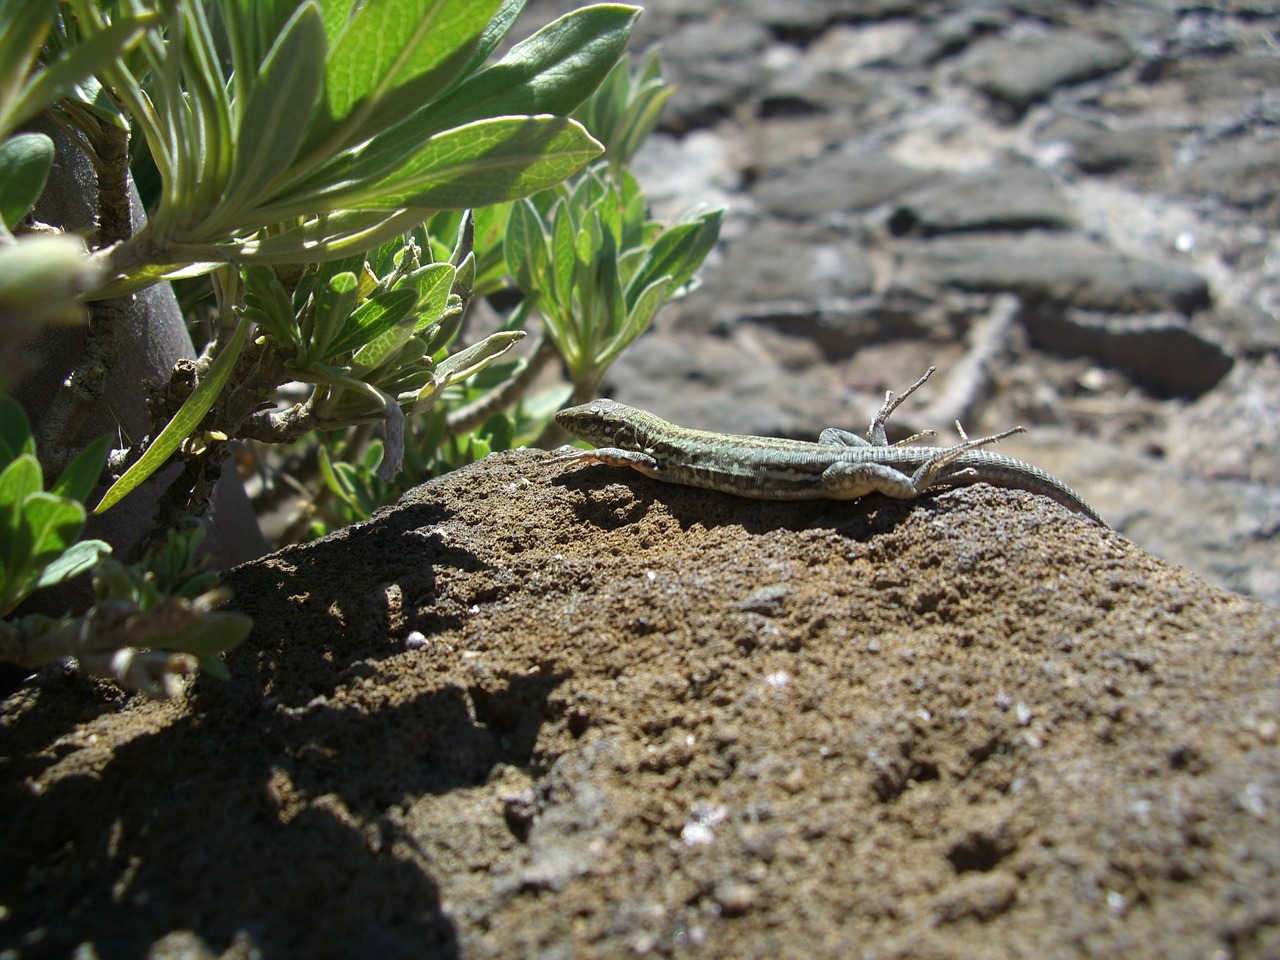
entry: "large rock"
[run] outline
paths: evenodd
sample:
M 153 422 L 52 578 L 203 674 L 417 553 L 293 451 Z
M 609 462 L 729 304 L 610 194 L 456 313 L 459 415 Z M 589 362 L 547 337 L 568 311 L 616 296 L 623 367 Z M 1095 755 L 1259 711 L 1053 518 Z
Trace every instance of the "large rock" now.
M 769 302 L 858 296 L 872 292 L 873 274 L 862 245 L 853 237 L 842 235 L 840 231 L 802 225 L 771 217 L 762 219 L 741 236 L 723 244 L 723 258 L 704 271 L 706 289 L 718 300 L 730 303 L 755 306 Z
M 752 189 L 753 196 L 767 209 L 778 216 L 794 219 L 824 219 L 839 211 L 860 212 L 876 206 L 911 188 L 936 178 L 936 174 L 910 166 L 881 151 L 858 146 L 827 150 L 803 164 L 788 163 L 768 172 Z
M 1190 313 L 1209 305 L 1209 283 L 1197 272 L 1176 263 L 1134 258 L 1082 236 L 1030 231 L 1024 234 L 971 234 L 945 235 L 900 248 L 905 268 L 897 283 L 910 289 L 918 285 L 949 287 L 972 291 L 1015 292 L 1033 305 L 1046 304 L 1120 313 L 1167 311 Z
M 1113 368 L 1123 370 L 1136 382 L 1159 395 L 1199 397 L 1217 385 L 1232 370 L 1233 360 L 1218 344 L 1198 334 L 1184 316 L 1174 314 L 1122 317 L 1092 314 L 1083 311 L 1051 309 L 1025 312 L 1024 321 L 1036 345 L 1055 351 L 1093 356 Z
M 156 956 L 603 957 L 684 954 L 708 957 L 929 957 L 988 956 L 1273 957 L 1280 953 L 1280 656 L 1280 613 L 1220 590 L 1039 497 L 981 487 L 905 502 L 773 504 L 663 485 L 613 467 L 569 467 L 546 454 L 516 451 L 419 488 L 374 520 L 238 568 L 229 581 L 257 629 L 231 662 L 233 677 L 175 703 L 121 702 L 83 681 L 48 675 L 3 703 L 0 937 L 10 956 Z
M 944 233 L 981 230 L 1064 229 L 1073 225 L 1074 215 L 1071 206 L 1062 195 L 1053 177 L 1034 167 L 1016 165 L 951 176 L 911 191 L 900 199 L 888 224 L 894 235 L 915 234 L 927 236 Z
M 968 51 L 959 72 L 962 79 L 1019 114 L 1031 104 L 1048 97 L 1060 86 L 1075 84 L 1119 70 L 1131 60 L 1132 55 L 1125 44 L 1112 39 L 1077 30 L 1053 30 L 1011 38 L 1003 36 L 983 40 Z

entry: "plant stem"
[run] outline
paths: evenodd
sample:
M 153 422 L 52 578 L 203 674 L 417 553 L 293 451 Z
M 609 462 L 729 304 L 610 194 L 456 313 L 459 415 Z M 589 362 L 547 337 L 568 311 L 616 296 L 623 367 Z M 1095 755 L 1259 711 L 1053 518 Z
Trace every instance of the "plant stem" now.
M 108 599 L 99 603 L 83 617 L 57 619 L 35 614 L 13 621 L 0 621 L 0 661 L 18 664 L 30 668 L 73 656 L 86 673 L 108 678 L 131 690 L 141 690 L 158 699 L 178 693 L 184 678 L 197 672 L 197 659 L 189 654 L 143 648 L 172 641 L 178 627 L 200 616 L 190 611 L 196 604 L 186 601 L 171 602 L 169 611 L 141 612 L 133 602 Z
M 199 428 L 207 433 L 218 433 L 231 438 L 246 438 L 245 425 L 263 403 L 285 379 L 285 362 L 278 349 L 269 343 L 249 345 L 240 356 L 220 398 Z M 168 530 L 179 527 L 185 518 L 203 515 L 231 450 L 230 443 L 225 440 L 208 440 L 203 451 L 188 458 L 182 471 L 170 484 L 160 499 L 155 524 L 149 537 L 140 539 L 134 552 L 140 553 Z
M 76 453 L 73 442 L 94 405 L 99 402 L 107 387 L 109 373 L 117 366 L 126 329 L 135 308 L 131 298 L 124 297 L 90 303 L 88 332 L 83 352 L 40 422 L 37 444 L 46 476 L 58 474 Z M 132 213 L 130 205 L 127 131 L 113 125 L 94 122 L 91 129 L 81 128 L 88 144 L 97 178 L 97 202 L 98 218 L 95 245 L 106 246 L 128 239 L 132 234 Z

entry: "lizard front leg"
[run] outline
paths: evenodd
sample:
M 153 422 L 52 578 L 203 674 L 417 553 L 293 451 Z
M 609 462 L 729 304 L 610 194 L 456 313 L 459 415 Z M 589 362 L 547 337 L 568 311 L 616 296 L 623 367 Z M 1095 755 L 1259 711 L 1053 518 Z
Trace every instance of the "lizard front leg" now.
M 661 480 L 665 479 L 661 467 L 656 459 L 644 453 L 617 448 L 607 447 L 574 452 L 559 458 L 566 461 L 584 461 L 595 462 L 613 466 L 629 467 L 649 477 Z

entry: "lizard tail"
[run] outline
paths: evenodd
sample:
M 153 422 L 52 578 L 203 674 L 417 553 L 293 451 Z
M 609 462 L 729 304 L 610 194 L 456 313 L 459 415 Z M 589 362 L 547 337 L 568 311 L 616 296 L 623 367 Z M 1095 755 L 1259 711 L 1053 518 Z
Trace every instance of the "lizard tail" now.
M 1050 474 L 1026 462 L 988 451 L 972 451 L 964 455 L 948 466 L 935 480 L 935 484 L 957 486 L 983 482 L 1000 487 L 1021 490 L 1046 496 L 1067 508 L 1085 516 L 1103 527 L 1110 527 L 1093 508 L 1073 489 Z

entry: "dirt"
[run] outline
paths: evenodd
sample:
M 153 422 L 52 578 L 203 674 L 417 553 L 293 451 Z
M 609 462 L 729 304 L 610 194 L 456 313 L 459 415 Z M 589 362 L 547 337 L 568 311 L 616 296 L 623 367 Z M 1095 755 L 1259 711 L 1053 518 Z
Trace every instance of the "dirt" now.
M 28 957 L 1072 957 L 1280 957 L 1280 613 L 1219 589 L 1040 497 L 978 486 L 909 502 L 771 504 L 658 484 L 614 467 L 565 465 L 540 452 L 519 450 L 430 483 L 367 523 L 237 568 L 228 579 L 256 630 L 230 661 L 231 681 L 201 680 L 184 699 L 161 703 L 129 698 L 61 670 L 39 675 L 1 705 L 0 957 Z

